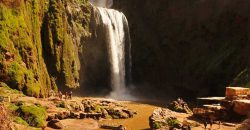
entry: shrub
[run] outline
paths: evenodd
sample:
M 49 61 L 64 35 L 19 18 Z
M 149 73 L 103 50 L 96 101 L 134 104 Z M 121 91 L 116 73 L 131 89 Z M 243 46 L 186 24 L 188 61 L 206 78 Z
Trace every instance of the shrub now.
M 94 112 L 99 113 L 103 112 L 101 111 L 102 109 L 103 108 L 99 105 L 95 105 L 94 108 Z
M 156 122 L 154 122 L 153 127 L 155 129 L 160 129 L 161 127 L 160 123 Z
M 20 117 L 16 117 L 18 116 L 14 117 L 14 122 L 18 123 L 16 124 L 20 124 L 23 125 L 28 126 L 28 123 Z
M 175 128 L 180 128 L 181 124 L 180 121 L 175 118 L 170 118 L 172 117 L 168 118 L 167 117 L 166 121 L 168 125 L 169 126 Z
M 15 111 L 19 109 L 20 108 L 16 105 L 11 103 L 12 104 L 9 104 L 7 108 L 12 111 Z
M 20 115 L 30 126 L 39 127 L 44 127 L 46 124 L 47 113 L 43 107 L 39 106 L 32 105 L 28 106 L 26 105 L 22 105 L 20 108 Z

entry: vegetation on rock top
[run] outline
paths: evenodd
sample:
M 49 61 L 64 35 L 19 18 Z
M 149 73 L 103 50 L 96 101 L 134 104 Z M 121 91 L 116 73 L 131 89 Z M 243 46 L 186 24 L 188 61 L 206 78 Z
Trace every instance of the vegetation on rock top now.
M 42 127 L 46 126 L 47 113 L 45 109 L 43 107 L 34 105 L 23 105 L 21 106 L 20 107 L 20 115 L 22 118 L 23 119 L 31 126 L 38 127 Z

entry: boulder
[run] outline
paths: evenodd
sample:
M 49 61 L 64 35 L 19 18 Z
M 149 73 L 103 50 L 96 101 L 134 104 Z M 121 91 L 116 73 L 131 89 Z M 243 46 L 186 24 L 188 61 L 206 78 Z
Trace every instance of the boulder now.
M 121 125 L 116 129 L 119 130 L 126 130 L 126 127 L 122 125 Z
M 234 112 L 238 113 L 236 114 L 247 116 L 249 114 L 250 110 L 250 100 L 234 100 L 233 103 L 233 108 Z
M 126 130 L 126 127 L 122 125 L 117 126 L 115 125 L 116 126 L 110 125 L 101 125 L 101 128 L 104 129 L 117 130 Z
M 70 117 L 70 112 L 68 111 L 61 111 L 63 112 L 59 112 L 55 115 L 55 119 L 56 118 L 60 120 L 66 119 Z
M 109 108 L 111 109 L 107 109 L 108 114 L 114 119 L 126 119 L 130 117 L 128 113 L 127 115 L 126 111 L 125 113 L 122 108 Z
M 65 104 L 65 108 L 66 108 L 71 111 L 77 111 L 75 112 L 84 111 L 84 107 L 82 103 L 78 101 L 74 101 L 70 100 L 72 101 L 66 101 Z
M 106 109 L 101 109 L 102 113 L 102 116 L 100 117 L 107 119 L 109 117 L 110 117 Z
M 49 113 L 48 116 L 47 121 L 52 121 L 50 120 L 56 119 L 56 113 Z
M 211 107 L 207 107 L 203 108 L 193 108 L 193 115 L 196 117 L 205 119 L 210 118 L 208 119 L 218 120 L 227 119 L 229 115 L 227 113 L 225 109 L 219 109 Z
M 247 120 L 244 120 L 241 124 L 237 126 L 236 130 L 249 130 L 250 128 L 250 119 L 245 119 Z
M 155 110 L 154 110 L 153 114 L 149 117 L 149 122 L 150 128 L 154 130 L 155 129 L 168 129 L 177 128 L 181 128 L 182 125 L 180 121 L 176 118 L 175 114 L 176 113 L 168 109 L 159 108 Z
M 63 129 L 63 125 L 62 124 L 59 120 L 55 119 L 54 119 L 50 121 L 49 121 L 47 125 L 47 126 L 52 128 L 55 129 Z
M 82 102 L 83 105 L 85 110 L 83 111 L 86 113 L 100 113 L 101 116 L 100 117 L 105 118 L 121 119 L 132 118 L 136 113 L 135 111 L 131 110 L 117 102 L 109 100 L 93 100 L 86 99 L 82 100 Z M 81 117 L 81 118 L 85 118 L 83 114 Z M 100 115 L 94 117 L 100 118 L 99 117 L 99 116 Z M 88 116 L 87 114 L 86 116 Z
M 138 114 L 136 112 L 128 109 L 123 109 L 122 111 L 128 114 L 129 118 L 131 118 L 136 114 Z
M 249 92 L 249 88 L 237 87 L 227 87 L 226 90 L 226 94 L 225 94 L 227 99 L 237 99 L 235 98 L 240 97 L 246 95 L 247 96 Z
M 78 112 L 70 112 L 70 118 L 77 119 L 81 118 L 80 117 L 80 113 Z
M 169 109 L 176 112 L 180 112 L 185 113 L 192 114 L 192 112 L 190 108 L 188 107 L 187 103 L 182 100 L 182 99 L 179 98 L 175 101 L 171 102 L 168 106 Z

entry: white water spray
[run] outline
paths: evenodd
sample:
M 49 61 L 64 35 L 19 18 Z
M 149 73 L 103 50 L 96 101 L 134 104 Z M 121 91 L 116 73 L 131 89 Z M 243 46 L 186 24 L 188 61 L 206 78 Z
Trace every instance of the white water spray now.
M 90 0 L 90 3 L 94 5 L 95 6 L 99 7 L 110 8 L 113 4 L 113 0 Z
M 96 21 L 103 30 L 105 37 L 106 38 L 102 40 L 105 40 L 107 44 L 109 58 L 111 74 L 111 83 L 112 91 L 109 95 L 108 97 L 111 98 L 118 99 L 127 100 L 134 99 L 130 95 L 126 87 L 126 77 L 130 77 L 131 76 L 126 76 L 127 73 L 129 75 L 131 68 L 130 44 L 129 29 L 127 20 L 124 14 L 118 11 L 113 9 L 109 9 L 100 7 L 97 7 L 93 10 L 96 14 Z M 126 64 L 129 64 L 129 67 L 126 66 Z M 130 53 L 128 54 L 124 55 L 126 54 L 124 53 Z
M 110 95 L 111 98 L 119 98 L 117 97 L 123 98 L 124 94 L 126 93 L 125 76 L 125 54 L 124 56 L 125 48 L 125 37 L 123 20 L 126 20 L 125 16 L 122 13 L 115 10 L 103 8 L 100 8 L 99 6 L 98 10 L 100 14 L 102 22 L 106 29 L 107 40 L 110 58 L 111 68 L 111 85 L 113 90 L 112 91 Z

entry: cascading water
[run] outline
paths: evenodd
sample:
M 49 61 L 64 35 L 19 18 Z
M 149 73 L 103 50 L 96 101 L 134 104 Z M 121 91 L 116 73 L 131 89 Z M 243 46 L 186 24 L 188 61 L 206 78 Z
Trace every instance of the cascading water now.
M 127 20 L 124 14 L 120 12 L 113 9 L 109 9 L 101 7 L 94 7 L 94 9 L 96 24 L 101 28 L 101 30 L 105 33 L 101 35 L 105 35 L 103 40 L 105 40 L 107 45 L 108 54 L 110 65 L 110 69 L 111 73 L 110 75 L 112 91 L 109 95 L 108 97 L 118 99 L 131 99 L 131 97 L 128 92 L 126 86 L 130 79 L 131 64 L 130 47 L 131 46 L 130 42 L 129 29 Z
M 101 7 L 110 8 L 113 4 L 113 0 L 89 0 L 90 2 L 91 3 L 96 6 Z

